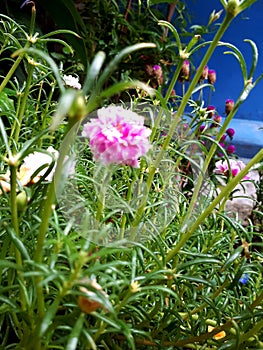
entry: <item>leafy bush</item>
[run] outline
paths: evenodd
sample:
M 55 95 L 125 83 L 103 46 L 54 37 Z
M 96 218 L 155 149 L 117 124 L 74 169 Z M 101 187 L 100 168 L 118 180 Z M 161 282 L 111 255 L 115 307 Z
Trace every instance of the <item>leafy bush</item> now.
M 53 40 L 71 51 L 70 45 L 56 37 L 61 34 L 76 35 L 68 29 L 39 35 L 35 31 L 35 5 L 31 1 L 32 16 L 29 32 L 9 17 L 1 14 L 1 52 L 12 50 L 12 57 L 7 59 L 9 68 L 3 76 L 0 88 L 1 173 L 0 264 L 1 273 L 0 340 L 3 349 L 164 349 L 262 349 L 262 240 L 255 224 L 245 227 L 237 220 L 231 219 L 225 211 L 225 204 L 238 183 L 245 181 L 251 169 L 262 161 L 262 150 L 246 164 L 241 163 L 221 145 L 223 134 L 233 135 L 228 126 L 240 106 L 263 76 L 252 81 L 257 61 L 256 45 L 249 40 L 254 56 L 249 70 L 241 52 L 231 44 L 220 42 L 222 36 L 235 17 L 255 1 L 222 1 L 225 16 L 212 42 L 200 44 L 196 35 L 184 46 L 174 25 L 163 20 L 159 22 L 160 28 L 168 28 L 174 37 L 175 70 L 169 85 L 163 82 L 155 89 L 144 83 L 122 75 L 116 80 L 114 75 L 121 62 L 139 52 L 155 56 L 156 43 L 138 43 L 121 48 L 112 55 L 99 51 L 89 63 L 84 79 L 79 80 L 73 67 L 58 66 L 46 46 Z M 244 81 L 239 97 L 231 107 L 224 122 L 214 118 L 203 104 L 202 94 L 193 98 L 209 85 L 199 82 L 216 45 L 225 45 L 241 65 Z M 185 62 L 204 44 L 208 50 L 181 97 L 172 93 L 176 82 L 185 79 Z M 120 102 L 118 106 L 112 106 L 111 99 L 126 90 L 130 104 Z M 154 79 L 160 79 L 159 62 L 149 68 Z M 24 81 L 14 78 L 18 68 L 25 72 Z M 219 14 L 213 14 L 212 19 L 216 21 Z

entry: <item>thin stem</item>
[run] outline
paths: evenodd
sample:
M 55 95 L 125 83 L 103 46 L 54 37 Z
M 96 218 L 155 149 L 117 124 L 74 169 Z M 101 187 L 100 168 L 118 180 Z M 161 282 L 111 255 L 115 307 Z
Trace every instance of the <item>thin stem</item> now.
M 67 155 L 71 145 L 75 137 L 76 132 L 78 128 L 79 123 L 77 123 L 72 125 L 68 124 L 68 130 L 66 133 L 60 148 L 59 158 L 58 159 L 55 172 L 52 181 L 49 186 L 47 196 L 42 206 L 40 214 L 40 218 L 41 222 L 37 238 L 37 243 L 35 252 L 34 257 L 36 264 L 41 264 L 43 259 L 43 248 L 45 239 L 49 224 L 49 220 L 52 212 L 56 194 L 63 169 L 63 165 L 66 154 Z M 36 276 L 35 280 L 36 284 L 37 299 L 38 305 L 38 314 L 41 320 L 44 315 L 44 300 L 42 287 L 40 284 L 42 280 L 42 276 Z
M 22 124 L 22 122 L 26 108 L 28 102 L 28 98 L 32 80 L 34 67 L 32 64 L 29 64 L 28 73 L 25 89 L 23 94 L 21 103 L 18 116 L 18 120 L 16 124 L 15 130 L 14 141 L 14 145 L 17 145 L 21 128 Z
M 245 168 L 240 171 L 238 175 L 231 180 L 221 191 L 208 207 L 202 213 L 195 221 L 191 226 L 188 232 L 184 232 L 184 227 L 182 228 L 183 234 L 181 238 L 174 248 L 167 254 L 167 262 L 171 260 L 179 251 L 195 231 L 199 226 L 221 201 L 223 199 L 231 193 L 236 186 L 244 177 L 253 166 L 263 160 L 263 149 L 261 149 L 248 163 Z
M 205 66 L 208 62 L 212 54 L 217 46 L 219 41 L 230 24 L 233 17 L 227 13 L 219 29 L 209 47 L 195 75 L 182 99 L 182 100 L 174 119 L 172 122 L 165 140 L 161 149 L 154 163 L 150 167 L 148 178 L 146 183 L 147 185 L 147 190 L 142 201 L 142 205 L 138 209 L 135 216 L 134 220 L 131 225 L 131 239 L 135 239 L 134 238 L 136 234 L 137 228 L 142 218 L 145 208 L 147 201 L 148 196 L 153 180 L 156 170 L 163 158 L 165 153 L 168 148 L 173 135 L 188 102 L 191 96 L 193 91 L 199 80 Z M 166 100 L 168 96 L 167 93 Z
M 17 58 L 7 74 L 6 75 L 0 86 L 0 94 L 1 94 L 3 90 L 15 72 L 23 58 L 24 58 L 24 53 L 21 53 Z M 30 47 L 30 43 L 28 41 L 25 45 L 24 49 L 28 49 Z

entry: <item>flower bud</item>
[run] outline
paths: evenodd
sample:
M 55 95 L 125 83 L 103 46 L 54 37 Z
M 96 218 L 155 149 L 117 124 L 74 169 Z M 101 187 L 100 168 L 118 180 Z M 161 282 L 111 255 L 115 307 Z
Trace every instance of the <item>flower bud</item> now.
M 82 312 L 86 313 L 88 314 L 93 312 L 102 307 L 105 311 L 109 311 L 103 306 L 103 304 L 96 300 L 96 293 L 87 289 L 86 287 L 81 286 L 79 290 L 85 294 L 78 297 L 78 305 Z M 90 286 L 94 289 L 95 289 L 106 297 L 108 297 L 108 295 L 103 291 L 101 286 L 97 283 L 95 279 L 91 281 L 87 280 L 83 280 L 83 283 L 87 281 Z
M 235 153 L 236 149 L 234 145 L 228 145 L 228 147 L 226 149 L 227 153 L 231 154 Z
M 178 79 L 180 82 L 189 81 L 190 79 L 190 64 L 188 60 L 185 60 L 183 63 Z
M 208 66 L 205 66 L 199 79 L 199 83 L 201 83 L 205 80 L 208 79 Z
M 220 124 L 222 121 L 222 117 L 218 115 L 215 115 L 217 116 L 213 116 L 215 117 L 213 118 L 215 122 L 215 123 Z
M 222 331 L 218 333 L 213 336 L 214 339 L 217 340 L 224 339 L 222 338 L 226 337 L 226 335 L 225 331 Z M 215 327 L 209 325 L 208 328 L 208 332 L 212 332 L 215 328 Z
M 19 213 L 23 212 L 25 210 L 28 203 L 28 199 L 27 195 L 25 191 L 23 191 L 19 193 L 16 197 L 16 201 L 17 209 Z
M 234 100 L 230 99 L 227 99 L 225 102 L 225 112 L 227 116 L 229 113 L 230 113 L 234 106 Z
M 233 138 L 234 134 L 235 134 L 235 130 L 233 128 L 229 128 L 226 130 L 226 134 L 231 138 Z
M 216 71 L 212 69 L 209 69 L 208 72 L 208 83 L 214 85 L 216 81 Z
M 83 95 L 81 94 L 77 94 L 68 112 L 69 119 L 70 118 L 76 121 L 83 119 L 86 114 L 86 108 L 85 99 Z
M 207 106 L 206 110 L 208 113 L 208 118 L 212 119 L 215 114 L 216 110 L 215 106 L 210 105 L 208 106 Z

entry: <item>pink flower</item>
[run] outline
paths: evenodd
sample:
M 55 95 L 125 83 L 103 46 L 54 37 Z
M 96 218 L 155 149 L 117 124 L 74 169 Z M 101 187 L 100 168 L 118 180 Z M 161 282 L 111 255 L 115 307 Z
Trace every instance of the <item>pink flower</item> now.
M 98 119 L 91 119 L 88 123 L 84 124 L 84 129 L 81 135 L 90 139 L 90 146 L 95 160 L 107 165 L 112 163 L 129 165 L 136 168 L 139 167 L 138 158 L 146 154 L 151 146 L 148 138 L 151 133 L 150 129 L 144 126 L 144 118 L 135 113 L 130 110 L 125 110 L 123 107 L 112 106 L 98 110 Z
M 233 177 L 235 177 L 245 166 L 245 164 L 240 160 L 229 159 L 230 169 Z M 225 161 L 220 160 L 215 163 L 215 173 L 217 174 L 221 174 L 227 176 L 229 176 L 229 168 L 228 163 L 225 159 Z M 250 178 L 249 174 L 248 174 L 244 176 L 244 179 L 250 179 Z

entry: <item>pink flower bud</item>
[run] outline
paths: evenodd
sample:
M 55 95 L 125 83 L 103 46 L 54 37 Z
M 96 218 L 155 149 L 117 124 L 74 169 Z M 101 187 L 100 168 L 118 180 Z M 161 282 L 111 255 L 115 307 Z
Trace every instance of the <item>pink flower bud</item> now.
M 220 140 L 222 142 L 226 140 L 227 135 L 226 134 L 222 135 L 222 136 Z
M 190 64 L 188 60 L 185 60 L 183 63 L 178 79 L 180 82 L 189 81 L 190 79 Z
M 222 117 L 218 115 L 215 115 L 217 116 L 213 116 L 215 117 L 213 118 L 215 122 L 215 123 L 220 124 L 222 121 Z
M 236 131 L 232 128 L 228 128 L 226 131 L 226 134 L 231 138 L 234 136 L 235 132 Z
M 205 80 L 208 79 L 208 66 L 205 66 L 199 79 L 199 83 L 201 83 Z
M 229 113 L 230 113 L 234 106 L 234 100 L 230 99 L 227 99 L 225 102 L 225 112 L 227 116 Z
M 206 109 L 208 113 L 208 118 L 212 119 L 215 114 L 216 110 L 215 106 L 209 105 Z
M 209 69 L 208 72 L 208 83 L 214 85 L 216 81 L 216 71 L 212 69 Z
M 235 153 L 236 149 L 234 145 L 229 145 L 226 150 L 227 152 L 227 153 L 231 154 Z

